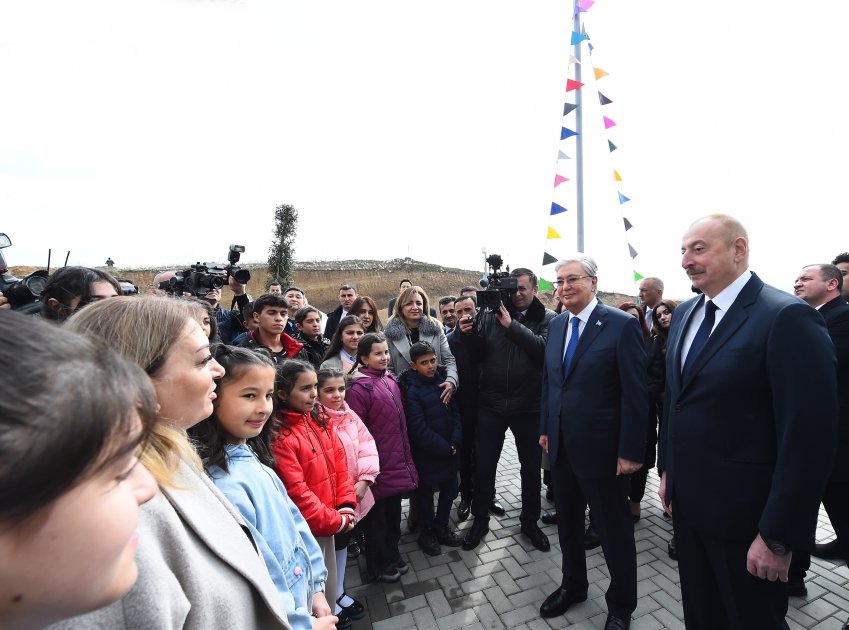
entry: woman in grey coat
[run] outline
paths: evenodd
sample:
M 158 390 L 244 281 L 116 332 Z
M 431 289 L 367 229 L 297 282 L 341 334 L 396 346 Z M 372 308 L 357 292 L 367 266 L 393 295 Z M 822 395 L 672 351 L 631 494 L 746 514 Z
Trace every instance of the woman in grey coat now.
M 206 312 L 187 301 L 151 296 L 137 297 L 118 297 L 93 304 L 70 320 L 66 327 L 86 336 L 98 338 L 143 368 L 151 379 L 161 409 L 149 443 L 138 459 L 156 479 L 161 492 L 140 509 L 137 558 L 139 573 L 138 582 L 122 600 L 97 611 L 59 623 L 55 629 L 147 629 L 156 628 L 229 629 L 290 628 L 283 607 L 283 603 L 238 513 L 203 473 L 201 464 L 186 435 L 186 429 L 211 414 L 216 382 L 224 370 L 210 355 L 208 339 L 198 324 Z
M 389 370 L 397 376 L 410 367 L 410 349 L 413 344 L 420 341 L 429 343 L 436 351 L 437 364 L 446 367 L 447 374 L 445 382 L 441 385 L 443 389 L 442 398 L 443 403 L 447 404 L 459 385 L 455 358 L 450 349 L 442 324 L 437 320 L 429 316 L 428 296 L 421 287 L 413 286 L 403 291 L 395 303 L 393 312 L 384 332 L 389 344 L 390 355 Z

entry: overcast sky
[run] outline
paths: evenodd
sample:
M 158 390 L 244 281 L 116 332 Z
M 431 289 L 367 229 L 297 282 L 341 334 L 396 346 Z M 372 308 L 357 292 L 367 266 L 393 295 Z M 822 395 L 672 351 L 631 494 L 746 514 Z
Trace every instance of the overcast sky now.
M 300 213 L 297 260 L 403 257 L 480 270 L 483 249 L 500 254 L 510 266 L 528 266 L 554 277 L 541 263 L 544 251 L 559 257 L 575 250 L 574 160 L 557 160 L 558 150 L 574 154 L 575 138 L 560 141 L 560 126 L 574 127 L 575 112 L 563 118 L 566 82 L 576 71 L 569 63 L 572 1 L 350 2 L 119 0 L 29 1 L 3 3 L 0 9 L 0 121 L 0 227 L 15 243 L 6 253 L 10 264 L 44 264 L 50 247 L 56 263 L 71 249 L 71 264 L 100 265 L 110 256 L 121 266 L 158 266 L 224 259 L 229 243 L 246 244 L 245 262 L 266 259 L 275 204 L 292 203 Z M 847 4 L 756 0 L 735 3 L 598 0 L 584 16 L 594 52 L 582 45 L 587 204 L 585 251 L 599 260 L 601 289 L 635 292 L 632 272 L 663 277 L 670 296 L 686 297 L 688 285 L 680 265 L 680 235 L 692 220 L 708 212 L 729 212 L 749 227 L 753 269 L 767 281 L 788 291 L 799 268 L 849 249 L 845 203 L 849 39 L 843 34 L 849 13 Z M 552 200 L 570 209 L 562 215 L 548 216 Z M 547 240 L 548 227 L 555 227 L 562 239 Z M 625 238 L 622 214 L 635 226 Z M 598 90 L 614 102 L 600 108 Z M 593 67 L 609 73 L 595 83 Z M 557 173 L 571 179 L 554 188 Z M 616 123 L 605 130 L 602 114 Z M 631 261 L 628 243 L 640 254 Z M 620 206 L 619 192 L 632 200 Z

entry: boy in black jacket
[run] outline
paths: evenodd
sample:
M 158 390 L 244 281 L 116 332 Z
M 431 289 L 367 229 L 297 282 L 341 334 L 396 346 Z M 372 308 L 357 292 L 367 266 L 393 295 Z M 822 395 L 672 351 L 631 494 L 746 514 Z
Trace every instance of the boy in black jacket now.
M 463 542 L 449 526 L 449 517 L 452 504 L 458 493 L 458 455 L 462 433 L 459 413 L 455 401 L 446 406 L 441 400 L 442 389 L 438 386 L 445 381 L 445 368 L 437 366 L 435 350 L 428 342 L 417 342 L 410 349 L 411 369 L 404 372 L 399 380 L 404 393 L 408 432 L 414 460 L 420 479 L 414 498 L 418 505 L 421 532 L 418 542 L 424 552 L 433 556 L 441 554 L 441 545 L 457 547 Z M 437 511 L 434 518 L 433 505 L 434 490 L 439 492 Z

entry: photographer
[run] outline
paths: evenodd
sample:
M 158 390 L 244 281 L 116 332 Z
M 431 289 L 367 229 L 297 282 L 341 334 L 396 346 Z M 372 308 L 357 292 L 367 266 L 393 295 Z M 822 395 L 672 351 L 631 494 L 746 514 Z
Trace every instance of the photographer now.
M 508 276 L 516 281 L 516 289 L 510 291 L 510 311 L 502 304 L 494 311 L 480 310 L 477 323 L 469 314 L 461 318 L 452 334 L 453 340 L 464 347 L 481 368 L 478 392 L 478 427 L 475 445 L 477 456 L 472 507 L 474 522 L 465 539 L 463 548 L 468 550 L 476 548 L 488 531 L 489 509 L 495 495 L 495 477 L 506 431 L 510 429 L 514 435 L 521 472 L 522 507 L 520 516 L 521 530 L 538 550 L 547 551 L 551 545 L 537 524 L 541 507 L 539 421 L 543 360 L 549 324 L 556 314 L 544 307 L 537 297 L 537 277 L 530 269 L 516 268 Z
M 231 274 L 228 278 L 228 285 L 234 295 L 238 311 L 223 309 L 220 304 L 221 290 L 216 288 L 209 289 L 208 293 L 203 298 L 213 306 L 218 327 L 218 333 L 222 342 L 226 344 L 232 344 L 234 337 L 244 331 L 244 327 L 238 313 L 249 303 L 250 299 L 246 292 L 246 285 L 238 282 Z
M 121 295 L 121 288 L 111 275 L 96 269 L 77 266 L 70 266 L 58 269 L 51 274 L 41 294 L 42 305 L 40 313 L 42 318 L 60 324 L 77 311 L 94 302 Z

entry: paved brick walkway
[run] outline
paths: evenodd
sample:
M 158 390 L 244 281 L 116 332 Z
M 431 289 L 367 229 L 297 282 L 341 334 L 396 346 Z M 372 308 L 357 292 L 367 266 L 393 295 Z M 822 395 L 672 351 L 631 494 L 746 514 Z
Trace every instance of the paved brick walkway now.
M 588 600 L 571 608 L 564 616 L 548 620 L 540 618 L 538 610 L 545 597 L 561 583 L 561 559 L 555 526 L 542 526 L 553 546 L 549 553 L 539 552 L 519 532 L 520 487 L 518 462 L 512 437 L 509 433 L 498 469 L 497 488 L 499 499 L 507 510 L 506 517 L 490 517 L 490 532 L 475 551 L 453 549 L 436 557 L 427 556 L 417 547 L 417 534 L 403 534 L 401 552 L 412 568 L 397 584 L 363 583 L 365 559 L 349 560 L 346 577 L 346 591 L 366 604 L 367 616 L 354 623 L 354 630 L 399 630 L 408 628 L 450 630 L 455 628 L 529 630 L 567 627 L 582 630 L 602 628 L 607 614 L 603 595 L 610 579 L 600 547 L 587 553 L 590 586 Z M 662 517 L 656 493 L 658 480 L 652 469 L 643 506 L 643 516 L 635 528 L 638 569 L 638 604 L 631 626 L 632 630 L 678 629 L 684 627 L 677 565 L 666 553 L 672 523 Z M 849 568 L 813 558 L 807 582 L 808 597 L 791 599 L 787 619 L 791 629 L 839 630 L 849 615 Z M 833 536 L 827 517 L 821 512 L 818 540 L 822 541 Z M 471 519 L 461 526 L 470 527 Z M 551 507 L 543 499 L 543 507 Z

